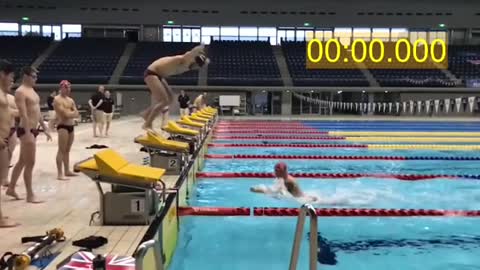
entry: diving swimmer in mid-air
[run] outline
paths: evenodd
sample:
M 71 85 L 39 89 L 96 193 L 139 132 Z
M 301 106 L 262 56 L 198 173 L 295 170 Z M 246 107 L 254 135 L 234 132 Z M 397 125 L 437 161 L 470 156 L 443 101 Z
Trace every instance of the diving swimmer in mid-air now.
M 320 204 L 337 205 L 360 204 L 367 204 L 369 200 L 362 202 L 358 201 L 354 201 L 354 198 L 350 198 L 343 196 L 342 197 L 320 198 L 316 196 L 304 193 L 301 189 L 295 178 L 288 173 L 287 164 L 280 162 L 275 165 L 274 170 L 276 178 L 274 186 L 269 187 L 262 185 L 255 186 L 250 188 L 250 191 L 257 193 L 261 193 L 269 195 L 277 196 L 281 196 L 290 195 L 303 203 L 311 203 Z

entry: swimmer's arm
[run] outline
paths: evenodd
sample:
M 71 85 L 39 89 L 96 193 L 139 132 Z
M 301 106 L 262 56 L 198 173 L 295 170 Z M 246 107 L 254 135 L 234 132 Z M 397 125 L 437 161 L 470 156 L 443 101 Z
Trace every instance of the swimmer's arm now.
M 26 98 L 23 92 L 18 90 L 15 94 L 15 102 L 19 112 L 19 116 L 23 125 L 24 130 L 25 128 L 26 133 L 29 133 L 32 128 L 32 127 L 29 126 L 29 118 L 27 113 Z
M 65 109 L 64 102 L 59 102 L 57 98 L 55 98 L 53 104 L 55 112 L 60 115 L 64 118 L 74 118 L 75 116 L 75 112 L 70 112 L 66 107 Z
M 45 124 L 45 122 L 41 116 L 40 115 L 39 120 L 38 122 L 44 132 L 47 136 L 47 137 L 51 137 L 50 136 L 48 132 L 48 128 Z
M 73 109 L 72 113 L 74 114 L 73 117 L 74 118 L 76 118 L 80 116 L 78 111 L 77 106 L 74 100 L 72 99 L 71 98 Z
M 14 117 L 19 117 L 19 111 L 15 104 L 15 103 L 9 105 L 9 110 L 10 114 Z

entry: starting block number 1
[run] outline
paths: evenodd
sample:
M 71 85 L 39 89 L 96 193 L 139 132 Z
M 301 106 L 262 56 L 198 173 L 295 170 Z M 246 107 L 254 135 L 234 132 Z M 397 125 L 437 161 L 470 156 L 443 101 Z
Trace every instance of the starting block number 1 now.
M 177 168 L 178 164 L 178 160 L 176 158 L 174 159 L 169 159 L 168 162 L 168 167 L 171 168 Z
M 141 213 L 145 212 L 145 200 L 143 199 L 132 199 L 131 202 L 131 213 Z

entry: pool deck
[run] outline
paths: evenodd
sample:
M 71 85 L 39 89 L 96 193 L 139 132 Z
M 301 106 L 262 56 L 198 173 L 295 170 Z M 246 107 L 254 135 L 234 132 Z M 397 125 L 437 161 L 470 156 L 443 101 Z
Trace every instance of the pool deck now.
M 37 160 L 34 172 L 34 190 L 39 198 L 47 201 L 42 204 L 27 204 L 24 200 L 14 201 L 4 195 L 5 189 L 1 189 L 2 195 L 1 199 L 4 213 L 11 219 L 21 223 L 20 227 L 0 229 L 0 254 L 10 251 L 14 253 L 21 253 L 33 244 L 22 245 L 20 241 L 21 237 L 41 235 L 54 228 L 61 228 L 65 233 L 67 240 L 54 246 L 50 251 L 62 253 L 45 269 L 56 269 L 56 265 L 80 248 L 72 246 L 71 242 L 92 235 L 102 236 L 108 238 L 108 244 L 94 251 L 100 253 L 111 253 L 121 255 L 131 255 L 141 240 L 149 226 L 89 226 L 90 216 L 99 208 L 99 197 L 97 189 L 91 179 L 81 173 L 68 181 L 56 181 L 56 174 L 55 159 L 57 147 L 56 133 L 52 133 L 53 142 L 46 142 L 45 136 L 40 135 L 38 139 Z M 98 149 L 84 149 L 88 146 L 95 144 L 102 144 L 108 146 L 122 154 L 131 162 L 141 164 L 146 154 L 139 151 L 141 146 L 133 142 L 134 136 L 142 134 L 141 127 L 142 122 L 140 118 L 126 117 L 114 120 L 109 138 L 92 138 L 92 124 L 81 124 L 76 127 L 76 138 L 71 154 L 71 164 L 92 156 Z M 21 196 L 25 196 L 25 191 L 23 179 L 19 179 L 18 190 Z M 168 182 L 174 182 L 179 177 L 174 175 L 163 178 Z M 18 158 L 18 147 L 12 160 L 13 164 Z

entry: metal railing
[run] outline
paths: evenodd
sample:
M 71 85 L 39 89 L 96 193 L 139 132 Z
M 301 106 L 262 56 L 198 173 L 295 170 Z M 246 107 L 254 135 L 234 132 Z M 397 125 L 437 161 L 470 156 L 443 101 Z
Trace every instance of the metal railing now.
M 154 264 L 155 264 L 154 268 L 150 269 L 145 269 L 146 270 L 164 270 L 164 265 L 163 263 L 161 251 L 160 244 L 158 243 L 154 240 L 150 240 L 141 244 L 136 251 L 134 255 L 135 261 L 135 270 L 144 270 L 144 264 L 145 257 L 148 251 L 153 248 L 154 255 L 155 259 Z
M 294 238 L 290 263 L 289 270 L 296 270 L 300 251 L 300 247 L 302 238 L 306 215 L 308 214 L 310 218 L 310 230 L 309 249 L 310 253 L 309 264 L 309 270 L 317 270 L 318 252 L 318 241 L 317 237 L 318 231 L 318 223 L 317 214 L 315 209 L 312 205 L 308 204 L 304 204 L 300 209 Z

